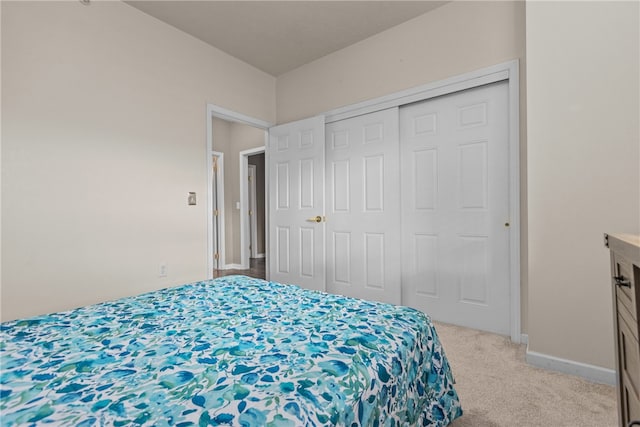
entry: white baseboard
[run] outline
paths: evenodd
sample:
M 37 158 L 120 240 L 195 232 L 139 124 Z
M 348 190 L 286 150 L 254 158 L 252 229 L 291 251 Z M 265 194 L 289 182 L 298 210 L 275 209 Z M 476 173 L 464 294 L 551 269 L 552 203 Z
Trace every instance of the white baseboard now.
M 527 347 L 526 356 L 526 362 L 534 366 L 567 374 L 581 377 L 592 382 L 610 385 L 616 385 L 616 374 L 615 370 L 608 369 L 575 361 L 560 358 L 553 356 L 531 351 Z
M 265 258 L 266 256 L 266 254 L 264 253 L 259 253 L 257 254 L 256 254 L 255 258 Z
M 521 334 L 521 339 L 520 344 L 527 344 L 528 346 L 528 334 Z
M 246 269 L 241 265 L 243 264 L 227 264 L 225 265 L 220 267 L 221 270 L 228 270 L 232 269 L 239 270 Z

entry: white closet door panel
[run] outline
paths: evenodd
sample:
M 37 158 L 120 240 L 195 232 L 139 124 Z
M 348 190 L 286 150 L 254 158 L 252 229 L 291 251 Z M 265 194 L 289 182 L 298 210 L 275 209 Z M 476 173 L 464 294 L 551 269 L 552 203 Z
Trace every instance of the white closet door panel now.
M 412 250 L 405 251 L 408 258 L 406 261 L 410 264 L 410 270 L 415 272 L 415 279 L 419 278 L 415 284 L 415 293 L 429 297 L 439 297 L 438 264 L 438 236 L 430 234 L 411 233 L 411 237 L 413 241 L 407 242 Z
M 354 297 L 399 304 L 401 300 L 400 269 L 400 193 L 398 109 L 393 108 L 332 123 L 326 126 L 327 206 L 327 291 Z
M 290 248 L 290 228 L 286 226 L 278 226 L 276 229 L 275 239 L 276 247 L 276 262 L 277 268 L 273 270 L 272 274 L 285 275 L 290 273 L 290 263 L 291 259 Z
M 315 273 L 314 250 L 315 245 L 314 239 L 316 234 L 313 226 L 309 227 L 300 227 L 300 240 L 299 244 L 300 250 L 300 275 L 307 278 L 313 278 Z
M 324 224 L 308 220 L 314 216 L 324 216 L 324 143 L 324 117 L 316 117 L 270 128 L 269 145 L 267 149 L 270 199 L 269 210 L 269 250 L 267 256 L 269 264 L 269 279 L 279 282 L 297 284 L 310 289 L 325 290 L 324 245 Z
M 401 159 L 403 286 L 403 303 L 424 311 L 437 320 L 509 335 L 510 330 L 509 247 L 509 230 L 504 224 L 509 221 L 508 164 L 508 87 L 505 81 L 406 106 L 400 109 Z
M 314 195 L 315 191 L 314 182 L 315 181 L 314 174 L 314 159 L 303 159 L 299 161 L 300 171 L 300 192 L 299 197 L 301 209 L 313 209 L 314 205 Z

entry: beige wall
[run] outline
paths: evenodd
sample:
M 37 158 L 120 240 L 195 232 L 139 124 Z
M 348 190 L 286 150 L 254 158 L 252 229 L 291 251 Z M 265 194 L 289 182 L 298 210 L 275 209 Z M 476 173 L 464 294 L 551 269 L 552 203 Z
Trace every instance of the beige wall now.
M 266 121 L 274 122 L 276 79 L 121 2 L 93 2 L 87 7 L 78 2 L 2 2 L 2 320 L 55 311 L 207 278 L 207 228 L 206 107 L 207 101 Z M 198 206 L 187 206 L 187 192 L 197 191 Z M 159 278 L 159 264 L 168 263 L 168 278 Z
M 311 116 L 338 107 L 385 95 L 480 68 L 519 58 L 524 59 L 524 2 L 461 2 L 455 1 L 381 33 L 284 74 L 277 79 L 277 119 L 279 124 Z
M 640 232 L 640 201 L 639 68 L 639 4 L 635 2 L 527 2 L 527 64 L 529 172 L 529 339 L 531 351 L 608 368 L 614 368 L 613 324 L 608 252 L 603 245 L 603 232 Z
M 2 198 L 0 194 L 0 322 L 2 319 L 1 313 L 2 309 L 2 252 Z M 2 57 L 1 53 L 2 37 L 2 8 L 0 4 L 0 104 L 1 104 L 2 97 Z M 2 163 L 2 109 L 1 105 L 0 106 L 0 166 Z M 0 188 L 2 188 L 2 178 L 1 167 L 0 170 Z
M 334 108 L 393 93 L 398 91 L 511 60 L 520 59 L 520 92 L 521 184 L 521 307 L 522 330 L 527 331 L 527 267 L 526 140 L 525 41 L 525 7 L 522 1 L 506 2 L 452 2 L 407 22 L 285 74 L 277 78 L 277 106 L 278 124 L 318 114 Z
M 264 130 L 241 124 L 226 121 L 213 117 L 213 150 L 224 153 L 225 214 L 225 264 L 241 264 L 240 225 L 240 210 L 236 209 L 236 203 L 240 201 L 240 180 L 239 157 L 241 151 L 264 146 L 265 138 Z

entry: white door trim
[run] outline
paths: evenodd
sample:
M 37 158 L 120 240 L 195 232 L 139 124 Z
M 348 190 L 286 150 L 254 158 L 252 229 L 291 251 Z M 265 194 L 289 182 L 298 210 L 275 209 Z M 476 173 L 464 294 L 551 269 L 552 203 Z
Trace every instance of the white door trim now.
M 258 128 L 263 129 L 265 133 L 265 146 L 268 139 L 268 128 L 272 126 L 271 123 L 258 119 L 209 103 L 206 106 L 206 125 L 207 177 L 208 181 L 207 186 L 207 253 L 207 271 L 206 275 L 207 279 L 212 279 L 214 266 L 213 259 L 213 240 L 212 236 L 213 226 L 213 221 L 211 213 L 213 204 L 212 197 L 212 175 L 213 171 L 212 165 L 213 145 L 214 147 L 212 118 L 215 117 L 225 120 L 249 125 Z M 221 260 L 219 265 L 225 265 L 224 260 Z M 267 206 L 270 201 L 266 200 Z M 266 220 L 268 224 L 268 218 Z
M 510 208 L 510 298 L 511 302 L 510 315 L 510 336 L 513 343 L 521 343 L 521 299 L 520 262 L 520 149 L 519 126 L 519 60 L 514 60 L 473 71 L 380 97 L 334 109 L 324 113 L 325 123 L 329 123 L 381 110 L 424 100 L 504 80 L 508 80 L 509 100 L 509 173 L 510 179 L 509 186 Z
M 248 168 L 248 157 L 251 155 L 265 153 L 268 135 L 268 131 L 265 140 L 265 146 L 258 147 L 241 151 L 239 152 L 240 172 L 240 231 L 241 253 L 241 263 L 242 269 L 249 269 L 250 265 L 248 248 L 249 242 L 249 237 L 248 204 L 249 206 L 247 186 Z
M 332 122 L 389 108 L 397 107 L 411 103 L 426 100 L 434 97 L 448 94 L 483 85 L 509 79 L 513 76 L 513 72 L 518 70 L 518 59 L 484 68 L 404 90 L 387 95 L 330 110 L 324 113 L 327 124 Z

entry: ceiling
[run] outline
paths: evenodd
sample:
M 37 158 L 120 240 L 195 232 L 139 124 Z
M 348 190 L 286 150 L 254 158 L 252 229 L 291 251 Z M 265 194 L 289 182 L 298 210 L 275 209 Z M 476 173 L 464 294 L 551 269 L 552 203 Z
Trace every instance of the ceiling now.
M 291 70 L 439 7 L 447 1 L 229 1 L 163 1 L 143 0 L 139 1 L 126 1 L 126 3 L 276 77 Z

